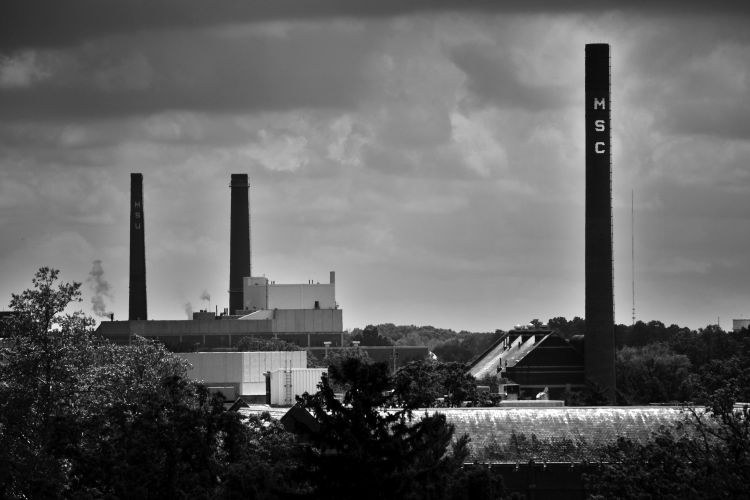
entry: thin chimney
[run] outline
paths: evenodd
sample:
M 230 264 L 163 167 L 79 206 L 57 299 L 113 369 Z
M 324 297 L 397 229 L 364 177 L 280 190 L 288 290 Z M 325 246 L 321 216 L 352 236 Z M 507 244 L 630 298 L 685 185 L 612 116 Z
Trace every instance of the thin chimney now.
M 131 173 L 131 196 L 130 219 L 130 277 L 129 300 L 129 320 L 147 320 L 146 274 L 143 199 L 143 176 L 139 173 Z
M 610 404 L 614 404 L 616 391 L 614 333 L 613 264 L 611 180 L 611 110 L 610 57 L 609 44 L 587 44 L 585 48 L 585 101 L 586 168 L 585 261 L 585 303 L 586 329 L 584 349 L 585 353 L 585 373 L 587 383 L 603 391 Z
M 230 237 L 230 269 L 229 292 L 229 314 L 234 315 L 239 310 L 244 309 L 243 298 L 243 278 L 251 276 L 250 220 L 249 215 L 249 183 L 247 174 L 232 174 L 230 186 L 231 192 Z

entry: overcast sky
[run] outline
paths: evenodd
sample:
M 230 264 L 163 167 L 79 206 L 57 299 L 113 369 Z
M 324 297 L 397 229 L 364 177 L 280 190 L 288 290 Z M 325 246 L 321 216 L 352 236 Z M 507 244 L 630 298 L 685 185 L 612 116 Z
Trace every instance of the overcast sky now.
M 345 329 L 385 322 L 485 331 L 557 316 L 584 316 L 584 45 L 591 42 L 611 43 L 616 322 L 631 323 L 631 189 L 635 194 L 635 269 L 637 317 L 698 328 L 717 321 L 731 329 L 731 318 L 750 317 L 750 11 L 747 2 L 636 2 L 550 2 L 303 0 L 246 1 L 3 0 L 0 10 L 0 298 L 6 306 L 12 293 L 29 287 L 34 270 L 44 265 L 60 268 L 64 279 L 84 282 L 84 310 L 92 313 L 90 271 L 110 284 L 104 307 L 119 319 L 128 318 L 129 173 L 144 174 L 148 307 L 150 319 L 183 319 L 188 302 L 194 309 L 228 305 L 229 174 L 250 174 L 253 271 L 281 283 L 327 282 L 329 270 L 337 271 L 337 300 L 343 309 Z

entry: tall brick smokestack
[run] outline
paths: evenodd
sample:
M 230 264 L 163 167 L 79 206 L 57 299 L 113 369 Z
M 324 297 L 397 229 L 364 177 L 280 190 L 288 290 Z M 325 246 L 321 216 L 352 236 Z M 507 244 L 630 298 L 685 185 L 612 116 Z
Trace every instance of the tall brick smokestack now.
M 615 366 L 613 276 L 612 215 L 611 188 L 611 126 L 610 53 L 608 44 L 587 44 L 585 50 L 586 207 L 585 224 L 585 314 L 586 318 L 585 351 L 585 371 L 587 383 L 603 390 L 611 405 L 615 403 Z
M 147 320 L 147 314 L 145 249 L 144 226 L 143 197 L 143 176 L 139 173 L 131 173 L 131 195 L 130 218 L 130 277 L 129 300 L 129 320 Z
M 231 192 L 230 239 L 230 269 L 229 292 L 229 314 L 235 314 L 239 310 L 243 309 L 243 278 L 251 275 L 250 223 L 249 214 L 249 183 L 247 174 L 232 174 L 230 186 Z

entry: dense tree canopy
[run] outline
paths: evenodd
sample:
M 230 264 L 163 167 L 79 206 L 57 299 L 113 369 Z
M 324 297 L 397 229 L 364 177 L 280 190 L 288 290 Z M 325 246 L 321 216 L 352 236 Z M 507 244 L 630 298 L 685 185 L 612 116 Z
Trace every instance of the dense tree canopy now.
M 445 498 L 451 484 L 461 473 L 459 468 L 466 456 L 468 439 L 462 436 L 451 446 L 453 428 L 441 414 L 426 414 L 418 418 L 413 416 L 411 406 L 394 407 L 397 401 L 390 389 L 391 385 L 387 365 L 380 363 L 366 364 L 356 359 L 347 359 L 338 367 L 332 368 L 330 377 L 348 388 L 342 401 L 337 399 L 327 378 L 323 379 L 318 394 L 302 396 L 299 403 L 311 412 L 320 426 L 308 434 L 314 469 L 310 481 L 318 498 L 361 498 L 438 499 Z
M 590 474 L 587 478 L 589 490 L 597 494 L 596 498 L 631 499 L 669 499 L 680 500 L 688 498 L 715 499 L 750 499 L 750 411 L 747 406 L 734 407 L 728 393 L 720 391 L 713 395 L 713 404 L 705 410 L 688 409 L 684 421 L 675 427 L 660 429 L 648 443 L 638 443 L 622 438 L 616 443 L 603 450 L 603 464 L 597 474 Z
M 665 343 L 654 343 L 638 347 L 625 346 L 617 351 L 616 361 L 617 389 L 621 396 L 629 404 L 646 404 L 652 402 L 681 402 L 691 400 L 698 377 L 691 374 L 691 364 L 689 358 L 685 355 L 676 353 Z
M 393 387 L 395 396 L 404 404 L 413 407 L 427 407 L 436 406 L 438 398 L 443 398 L 443 404 L 447 406 L 459 406 L 465 401 L 474 401 L 477 397 L 477 383 L 473 376 L 467 373 L 465 364 L 459 363 L 445 363 L 429 360 L 421 360 L 410 362 L 397 370 L 393 378 Z
M 238 351 L 298 351 L 303 349 L 296 344 L 288 342 L 282 339 L 276 338 L 267 338 L 248 336 L 240 339 L 236 346 Z
M 64 313 L 69 304 L 80 300 L 80 283 L 58 283 L 58 271 L 42 267 L 33 278 L 33 288 L 11 298 L 13 316 L 2 323 L 3 346 L 0 367 L 0 493 L 3 498 L 207 498 L 227 489 L 226 482 L 239 470 L 260 470 L 257 475 L 264 476 L 278 466 L 258 453 L 248 454 L 246 446 L 253 441 L 254 431 L 234 412 L 225 412 L 221 401 L 210 397 L 205 388 L 185 378 L 186 364 L 157 344 L 139 338 L 125 347 L 112 344 L 94 334 L 91 320 L 80 313 Z

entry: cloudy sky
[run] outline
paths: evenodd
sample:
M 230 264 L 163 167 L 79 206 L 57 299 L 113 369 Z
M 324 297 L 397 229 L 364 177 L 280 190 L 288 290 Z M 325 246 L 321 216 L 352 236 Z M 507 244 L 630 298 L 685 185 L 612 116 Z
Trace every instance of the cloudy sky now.
M 144 174 L 149 313 L 151 319 L 183 319 L 186 308 L 227 307 L 230 173 L 250 175 L 253 271 L 281 283 L 327 282 L 329 269 L 337 271 L 337 294 L 347 329 L 383 322 L 486 331 L 550 317 L 584 315 L 584 45 L 593 41 L 612 44 L 613 173 L 616 321 L 631 322 L 631 190 L 635 201 L 636 316 L 695 328 L 750 315 L 750 11 L 745 2 L 657 2 L 540 1 L 431 1 L 301 0 L 247 1 L 5 0 L 0 7 L 0 298 L 6 306 L 11 294 L 29 287 L 34 270 L 45 264 L 61 269 L 64 279 L 84 282 L 84 310 L 93 312 L 91 273 L 110 284 L 103 307 L 125 320 L 128 306 L 129 173 Z

